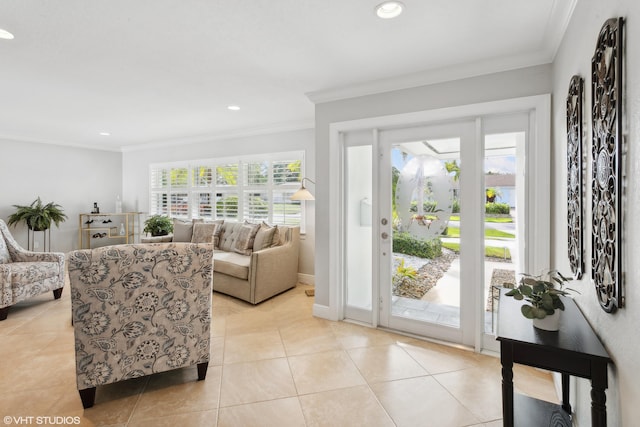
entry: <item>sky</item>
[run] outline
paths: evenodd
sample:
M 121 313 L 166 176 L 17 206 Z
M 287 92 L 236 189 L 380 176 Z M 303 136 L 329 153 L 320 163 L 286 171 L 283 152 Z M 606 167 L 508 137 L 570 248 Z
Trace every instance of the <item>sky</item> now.
M 516 161 L 515 156 L 494 156 L 485 159 L 484 168 L 485 172 L 498 173 L 515 173 L 516 167 Z M 413 157 L 408 155 L 404 162 L 400 151 L 393 149 L 392 152 L 392 165 L 401 170 L 406 163 Z

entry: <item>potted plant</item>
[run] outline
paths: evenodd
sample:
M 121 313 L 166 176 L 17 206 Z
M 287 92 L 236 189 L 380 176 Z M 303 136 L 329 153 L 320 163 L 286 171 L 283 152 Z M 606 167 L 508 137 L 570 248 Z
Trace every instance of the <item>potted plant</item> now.
M 49 229 L 52 222 L 58 227 L 60 222 L 64 222 L 68 217 L 64 214 L 63 209 L 60 205 L 51 202 L 44 205 L 39 197 L 29 205 L 24 206 L 20 205 L 12 205 L 18 210 L 8 217 L 8 225 L 13 225 L 24 221 L 30 230 L 35 231 L 44 231 Z
M 148 233 L 152 236 L 163 236 L 168 234 L 173 231 L 173 221 L 168 217 L 161 215 L 153 215 L 145 220 L 145 226 L 143 230 L 146 233 Z
M 523 273 L 518 286 L 505 294 L 519 301 L 524 300 L 528 303 L 523 304 L 521 308 L 522 314 L 527 318 L 533 320 L 533 326 L 544 330 L 557 331 L 558 327 L 560 311 L 565 308 L 560 296 L 567 296 L 571 292 L 579 292 L 564 286 L 571 280 L 556 270 L 552 270 L 540 275 L 532 275 Z

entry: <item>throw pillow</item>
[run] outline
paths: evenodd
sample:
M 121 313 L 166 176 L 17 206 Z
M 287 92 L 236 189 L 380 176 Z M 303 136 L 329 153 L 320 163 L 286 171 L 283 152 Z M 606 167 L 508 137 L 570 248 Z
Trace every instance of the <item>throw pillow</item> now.
M 279 228 L 276 226 L 278 225 L 274 226 L 275 230 L 270 247 L 275 247 L 280 245 L 280 241 L 282 233 L 285 233 L 284 229 Z
M 215 226 L 213 233 L 213 237 L 214 249 L 219 249 L 221 234 L 222 236 L 223 228 L 222 223 L 216 223 Z
M 255 237 L 253 248 L 254 251 L 257 251 L 271 247 L 275 235 L 277 231 L 277 225 L 272 227 L 267 224 L 263 222 L 260 227 Z
M 206 223 L 202 222 L 200 223 L 195 223 L 193 226 L 193 232 L 191 240 L 191 243 L 214 243 L 214 234 L 217 228 L 221 228 L 219 224 L 213 223 Z
M 260 227 L 260 224 L 251 224 L 245 223 L 240 230 L 233 249 L 237 253 L 245 255 L 251 255 L 253 249 L 255 237 Z
M 193 225 L 197 222 L 203 221 L 195 219 L 191 221 L 185 221 L 173 218 L 173 242 L 190 242 L 192 238 L 193 229 Z

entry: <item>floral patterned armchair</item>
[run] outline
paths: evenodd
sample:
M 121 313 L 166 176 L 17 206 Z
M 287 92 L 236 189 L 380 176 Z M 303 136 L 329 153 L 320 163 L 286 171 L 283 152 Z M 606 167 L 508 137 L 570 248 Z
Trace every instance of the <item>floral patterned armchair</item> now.
M 65 257 L 63 253 L 45 252 L 33 252 L 23 249 L 14 239 L 4 221 L 0 220 L 0 321 L 7 319 L 10 307 L 19 302 L 52 290 L 55 299 L 59 299 L 62 294 L 65 272 L 64 265 Z
M 213 247 L 209 244 L 173 243 L 128 244 L 70 252 L 68 260 L 75 339 L 77 385 L 84 408 L 93 407 L 97 386 L 179 368 L 197 365 L 199 381 L 205 379 L 210 353 L 210 337 Z

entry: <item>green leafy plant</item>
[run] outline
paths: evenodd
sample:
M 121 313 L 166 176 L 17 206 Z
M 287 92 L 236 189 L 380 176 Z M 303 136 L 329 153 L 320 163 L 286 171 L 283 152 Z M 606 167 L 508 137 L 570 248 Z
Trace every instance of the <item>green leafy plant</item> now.
M 488 214 L 493 214 L 506 215 L 510 214 L 510 206 L 506 203 L 496 203 L 490 202 L 485 204 L 485 213 Z
M 431 259 L 438 257 L 442 254 L 442 243 L 440 239 L 426 240 L 417 239 L 407 232 L 393 232 L 393 251 L 398 253 Z
M 153 215 L 145 220 L 145 226 L 143 230 L 145 233 L 149 233 L 153 236 L 161 236 L 166 235 L 173 231 L 173 221 L 168 217 L 161 215 Z
M 521 310 L 522 314 L 527 318 L 532 319 L 543 319 L 548 315 L 552 315 L 556 309 L 563 311 L 565 307 L 559 296 L 565 296 L 572 292 L 580 293 L 574 289 L 564 287 L 571 279 L 564 276 L 556 270 L 552 270 L 540 275 L 535 275 L 523 274 L 518 286 L 505 294 L 517 300 L 526 300 L 529 304 L 522 305 Z M 505 283 L 505 286 L 510 285 L 514 285 Z
M 52 221 L 58 227 L 60 223 L 65 221 L 67 217 L 60 205 L 52 202 L 43 205 L 40 196 L 36 200 L 29 205 L 12 205 L 18 210 L 8 217 L 8 225 L 13 225 L 24 221 L 29 229 L 36 231 L 43 231 L 50 228 Z
M 502 196 L 501 191 L 497 189 L 492 187 L 488 187 L 485 191 L 486 197 L 486 201 L 487 203 L 491 203 L 495 202 L 495 198 L 497 197 L 501 197 Z
M 417 279 L 418 271 L 412 266 L 405 266 L 405 259 L 401 259 L 399 264 L 396 269 L 396 274 L 401 280 L 405 278 L 416 280 Z

